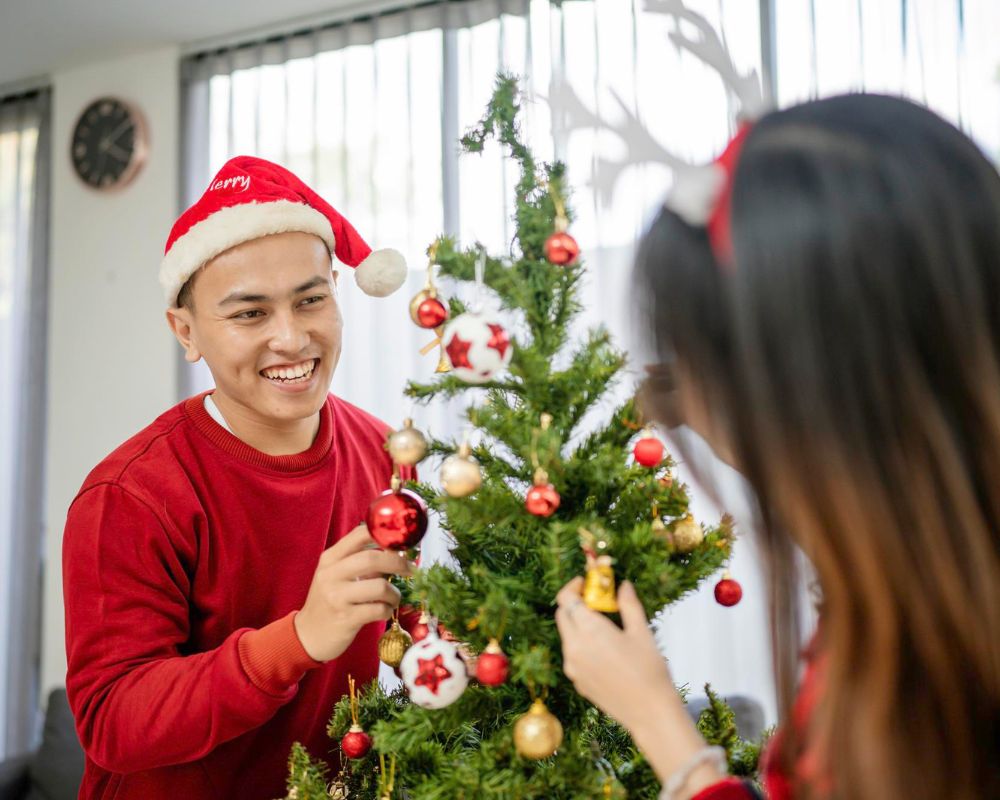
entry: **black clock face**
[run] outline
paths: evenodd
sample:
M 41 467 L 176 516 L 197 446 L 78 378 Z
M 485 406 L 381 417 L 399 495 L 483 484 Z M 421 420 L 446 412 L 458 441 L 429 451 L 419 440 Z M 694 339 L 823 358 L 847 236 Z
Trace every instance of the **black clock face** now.
M 91 187 L 101 189 L 114 187 L 126 181 L 135 171 L 140 140 L 139 122 L 127 105 L 113 98 L 102 98 L 91 104 L 81 115 L 74 130 L 71 147 L 72 162 L 79 177 Z

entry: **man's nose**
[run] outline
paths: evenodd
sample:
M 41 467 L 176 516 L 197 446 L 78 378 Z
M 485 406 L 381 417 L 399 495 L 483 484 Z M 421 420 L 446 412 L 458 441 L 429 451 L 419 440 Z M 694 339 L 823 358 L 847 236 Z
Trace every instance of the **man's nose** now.
M 306 326 L 296 320 L 295 314 L 290 313 L 276 313 L 274 317 L 269 346 L 272 351 L 282 353 L 296 354 L 302 351 L 308 344 L 310 340 Z

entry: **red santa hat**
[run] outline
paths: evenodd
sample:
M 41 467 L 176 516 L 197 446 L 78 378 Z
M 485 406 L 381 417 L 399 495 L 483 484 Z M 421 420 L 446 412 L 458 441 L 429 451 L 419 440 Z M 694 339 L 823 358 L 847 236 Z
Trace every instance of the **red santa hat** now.
M 179 291 L 190 277 L 209 260 L 240 243 L 271 234 L 294 231 L 311 233 L 320 237 L 339 261 L 355 269 L 355 281 L 366 294 L 378 297 L 388 296 L 404 283 L 407 270 L 403 256 L 394 249 L 372 250 L 346 219 L 290 171 L 272 162 L 251 156 L 236 156 L 222 167 L 199 200 L 180 216 L 171 230 L 160 267 L 159 279 L 169 305 L 175 305 Z

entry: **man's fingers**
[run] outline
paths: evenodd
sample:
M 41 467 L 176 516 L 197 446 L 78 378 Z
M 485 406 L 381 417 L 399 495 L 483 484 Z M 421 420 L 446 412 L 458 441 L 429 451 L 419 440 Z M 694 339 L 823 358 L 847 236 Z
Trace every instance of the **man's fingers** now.
M 336 573 L 345 578 L 353 580 L 378 575 L 392 574 L 406 577 L 412 575 L 413 567 L 404 554 L 394 551 L 370 550 L 364 550 L 352 554 L 341 560 Z
M 359 627 L 373 622 L 390 620 L 395 612 L 395 606 L 387 603 L 375 602 L 370 603 L 358 604 L 353 607 L 353 613 L 355 622 Z
M 321 561 L 337 561 L 376 545 L 369 532 L 366 525 L 362 523 L 321 554 Z
M 389 605 L 394 608 L 398 607 L 401 597 L 400 591 L 383 578 L 372 578 L 374 579 L 363 580 L 347 584 L 344 590 L 346 599 L 353 604 L 382 603 Z

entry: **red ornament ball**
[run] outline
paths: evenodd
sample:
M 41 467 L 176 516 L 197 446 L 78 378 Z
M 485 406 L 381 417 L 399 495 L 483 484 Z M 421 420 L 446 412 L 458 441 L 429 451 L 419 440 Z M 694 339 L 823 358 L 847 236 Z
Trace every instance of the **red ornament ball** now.
M 419 304 L 416 313 L 417 320 L 420 327 L 431 329 L 438 327 L 446 321 L 449 317 L 449 309 L 438 299 L 435 297 L 428 298 Z
M 418 642 L 426 638 L 430 631 L 429 621 L 422 615 L 409 631 L 414 643 Z
M 568 266 L 576 262 L 580 252 L 579 245 L 571 235 L 563 231 L 554 233 L 548 237 L 544 246 L 547 259 L 553 264 L 561 266 Z
M 716 586 L 714 591 L 717 602 L 723 606 L 730 607 L 739 603 L 742 597 L 742 587 L 737 581 L 731 578 L 723 578 Z
M 428 523 L 427 509 L 422 499 L 412 491 L 402 488 L 397 493 L 389 489 L 370 503 L 366 519 L 366 524 L 373 539 L 380 547 L 398 550 L 404 550 L 415 546 L 425 534 Z
M 491 686 L 498 686 L 506 682 L 509 672 L 509 660 L 507 656 L 495 641 L 491 641 L 488 647 L 479 657 L 476 664 L 476 678 L 481 684 Z
M 551 484 L 534 485 L 527 493 L 525 503 L 526 508 L 531 514 L 542 517 L 550 517 L 558 508 L 561 501 L 560 495 Z
M 350 729 L 341 740 L 341 749 L 346 756 L 351 759 L 359 759 L 364 757 L 370 750 L 372 746 L 372 739 L 360 726 L 355 724 Z
M 638 440 L 635 445 L 633 451 L 636 462 L 646 467 L 654 467 L 659 465 L 663 461 L 664 455 L 664 444 L 658 439 L 651 436 L 646 436 Z

